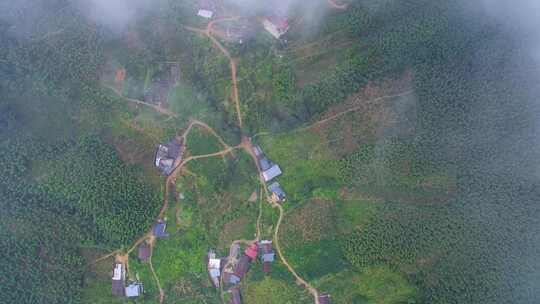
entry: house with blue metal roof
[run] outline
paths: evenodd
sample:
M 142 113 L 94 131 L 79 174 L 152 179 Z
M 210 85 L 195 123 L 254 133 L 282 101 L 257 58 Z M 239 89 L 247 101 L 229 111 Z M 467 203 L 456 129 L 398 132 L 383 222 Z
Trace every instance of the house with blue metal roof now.
M 155 224 L 154 223 L 153 231 L 153 235 L 157 238 L 165 238 L 169 236 L 169 235 L 166 231 L 166 224 L 164 221 L 160 220 Z
M 284 202 L 286 198 L 286 194 L 278 182 L 273 182 L 268 188 L 269 192 L 271 193 L 271 197 L 270 198 L 272 202 L 279 203 Z
M 140 296 L 143 292 L 143 286 L 141 282 L 132 282 L 132 283 L 125 287 L 125 293 L 126 297 L 130 298 L 132 297 L 136 297 Z

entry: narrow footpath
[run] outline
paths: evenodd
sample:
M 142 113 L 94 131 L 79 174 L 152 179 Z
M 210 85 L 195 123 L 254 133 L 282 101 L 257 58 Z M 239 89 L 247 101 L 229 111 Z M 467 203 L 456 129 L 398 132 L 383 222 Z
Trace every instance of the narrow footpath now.
M 238 124 L 241 130 L 243 126 L 243 122 L 241 112 L 238 89 L 237 80 L 237 65 L 236 60 L 232 57 L 230 53 L 212 34 L 212 29 L 215 23 L 220 22 L 231 21 L 235 21 L 239 19 L 239 17 L 229 17 L 227 18 L 217 19 L 213 21 L 208 24 L 206 29 L 200 29 L 187 26 L 184 26 L 185 29 L 193 32 L 207 36 L 213 43 L 215 47 L 219 49 L 225 56 L 229 60 L 231 73 L 232 85 L 232 97 L 235 104 Z

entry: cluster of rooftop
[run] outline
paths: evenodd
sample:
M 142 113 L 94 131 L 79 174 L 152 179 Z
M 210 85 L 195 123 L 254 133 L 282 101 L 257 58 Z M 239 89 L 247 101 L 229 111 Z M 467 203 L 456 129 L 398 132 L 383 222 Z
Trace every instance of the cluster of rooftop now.
M 143 292 L 143 286 L 141 282 L 133 281 L 126 285 L 126 272 L 125 265 L 121 263 L 117 263 L 113 265 L 112 288 L 112 294 L 119 297 L 124 297 L 124 296 L 129 298 L 136 297 L 140 296 Z
M 278 40 L 289 31 L 290 26 L 286 11 L 276 9 L 270 2 L 269 4 L 265 11 L 266 11 L 260 19 L 265 30 Z M 250 33 L 252 33 L 254 27 L 251 23 L 247 24 L 237 23 L 239 24 L 232 23 L 228 23 L 226 30 L 226 35 L 219 35 L 231 42 L 243 43 L 245 39 L 251 37 Z M 216 17 L 218 9 L 218 6 L 215 0 L 199 0 L 197 7 L 197 15 L 202 18 L 209 19 Z
M 272 241 L 268 240 L 264 240 L 259 242 L 255 242 L 249 245 L 243 252 L 239 259 L 236 260 L 232 257 L 231 268 L 223 269 L 224 265 L 227 264 L 227 260 L 223 258 L 217 258 L 213 250 L 209 251 L 208 255 L 207 264 L 209 275 L 213 284 L 217 288 L 219 288 L 220 277 L 223 276 L 223 284 L 232 285 L 234 287 L 230 289 L 231 297 L 229 304 L 241 304 L 241 295 L 237 286 L 245 276 L 251 267 L 251 264 L 259 258 L 262 264 L 262 269 L 264 273 L 269 273 L 271 265 L 275 259 L 275 254 L 272 245 Z M 231 256 L 236 257 L 239 247 L 237 244 L 234 250 L 234 244 L 231 250 Z
M 281 168 L 266 157 L 260 146 L 254 144 L 252 147 L 253 152 L 257 159 L 258 165 L 262 173 L 262 176 L 265 182 L 270 182 L 282 174 Z M 286 199 L 286 194 L 277 181 L 274 181 L 267 187 L 271 194 L 270 198 L 272 202 L 277 203 L 283 203 Z
M 137 281 L 133 281 L 126 285 L 126 269 L 124 264 L 120 263 L 116 263 L 113 267 L 112 286 L 112 294 L 116 296 L 137 297 L 141 295 L 143 291 L 143 284 Z M 165 238 L 170 235 L 166 232 L 166 222 L 160 219 L 152 226 L 152 235 L 156 238 Z M 151 254 L 151 247 L 148 241 L 143 241 L 138 247 L 138 257 L 141 262 L 147 262 Z

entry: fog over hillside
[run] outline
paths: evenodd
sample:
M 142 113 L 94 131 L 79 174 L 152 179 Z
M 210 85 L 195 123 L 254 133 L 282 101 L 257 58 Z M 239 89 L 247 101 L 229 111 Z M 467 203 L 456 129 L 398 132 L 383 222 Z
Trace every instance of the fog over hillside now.
M 154 260 L 167 301 L 191 299 L 183 287 L 194 292 L 191 303 L 220 303 L 219 294 L 210 287 L 203 258 L 211 247 L 226 257 L 232 240 L 251 238 L 257 228 L 257 240 L 282 237 L 283 254 L 300 275 L 322 293 L 331 293 L 337 303 L 385 303 L 386 291 L 397 299 L 389 304 L 405 303 L 442 304 L 540 304 L 540 41 L 540 0 L 351 0 L 347 11 L 334 8 L 325 0 L 216 0 L 217 6 L 224 5 L 217 18 L 235 14 L 243 19 L 215 23 L 214 33 L 203 30 L 211 20 L 197 16 L 198 0 L 0 0 L 0 164 L 6 168 L 0 178 L 0 246 L 0 303 L 16 303 L 22 291 L 34 288 L 20 303 L 80 303 L 109 303 L 111 262 L 88 268 L 87 262 L 103 254 L 127 249 L 154 224 L 162 207 L 169 222 L 170 238 L 157 241 Z M 276 179 L 287 197 L 282 206 L 246 203 L 264 192 L 257 181 L 258 167 L 243 153 L 221 158 L 208 156 L 229 146 L 233 149 L 249 148 L 241 139 L 249 136 L 282 171 Z M 209 159 L 193 161 L 173 179 L 157 176 L 155 148 L 176 136 L 185 140 L 186 157 Z M 262 280 L 306 292 L 281 264 L 268 274 L 249 275 L 241 286 L 243 295 L 255 290 Z M 289 17 L 291 28 L 279 41 L 266 32 L 259 17 L 273 14 Z M 159 297 L 150 271 L 133 259 L 130 271 L 147 282 L 147 299 Z M 281 235 L 276 230 L 278 210 L 283 217 Z M 228 33 L 250 37 L 238 43 Z M 384 102 L 393 113 L 376 110 Z M 311 299 L 276 303 L 313 303 Z M 17 274 L 12 278 L 2 279 L 2 273 Z M 203 123 L 211 132 L 198 132 Z M 396 290 L 407 290 L 403 299 Z M 258 264 L 249 271 L 261 271 Z M 162 192 L 172 185 L 175 191 Z

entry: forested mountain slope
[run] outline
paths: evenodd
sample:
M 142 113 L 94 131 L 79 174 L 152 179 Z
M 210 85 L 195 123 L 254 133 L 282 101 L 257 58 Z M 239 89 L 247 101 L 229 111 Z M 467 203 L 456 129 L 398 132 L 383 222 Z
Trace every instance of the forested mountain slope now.
M 229 63 L 207 40 L 185 30 L 184 26 L 199 22 L 189 10 L 195 1 L 158 1 L 145 17 L 130 19 L 124 37 L 117 28 L 86 15 L 79 1 L 43 0 L 0 5 L 0 209 L 0 275 L 0 295 L 0 303 L 72 303 L 97 301 L 98 295 L 87 286 L 90 265 L 82 257 L 88 248 L 109 252 L 126 247 L 148 229 L 159 212 L 162 195 L 155 172 L 148 170 L 154 145 L 171 137 L 192 118 L 205 120 L 232 145 L 243 135 L 254 135 L 270 158 L 279 162 L 284 172 L 280 182 L 288 194 L 281 235 L 285 255 L 300 274 L 320 289 L 331 293 L 337 303 L 539 303 L 540 245 L 539 167 L 540 72 L 535 47 L 538 41 L 524 22 L 511 22 L 492 13 L 485 6 L 464 1 L 422 0 L 400 1 L 352 1 L 345 11 L 322 13 L 312 33 L 291 30 L 289 46 L 260 37 L 240 45 L 226 45 L 238 62 L 239 88 L 244 128 L 237 127 L 231 99 Z M 185 192 L 185 200 L 170 217 L 178 221 L 173 239 L 156 252 L 156 266 L 171 297 L 165 301 L 219 301 L 219 297 L 208 290 L 201 254 L 211 247 L 226 251 L 233 236 L 253 236 L 251 217 L 257 218 L 256 206 L 244 203 L 253 191 L 253 169 L 244 154 L 193 163 L 175 188 Z M 163 119 L 136 106 L 128 107 L 125 98 L 102 86 L 101 77 L 108 61 L 127 68 L 127 95 L 142 93 L 138 78 L 146 78 L 171 58 L 180 63 L 184 79 L 171 96 L 173 112 L 180 117 Z M 273 288 L 281 288 L 274 298 L 291 300 L 302 291 L 282 287 L 294 280 L 280 263 L 270 279 L 255 271 L 243 288 L 249 302 Z M 322 44 L 311 62 L 301 54 L 324 38 L 339 33 L 347 49 Z M 200 133 L 188 147 L 206 152 L 219 149 L 220 145 Z M 261 214 L 263 230 L 275 229 L 276 213 L 267 205 Z M 142 301 L 157 303 L 157 288 L 146 281 L 149 293 Z M 132 263 L 145 279 L 152 276 L 140 265 Z M 339 55 L 326 59 L 325 47 Z M 320 68 L 321 57 L 332 63 Z M 305 70 L 317 75 L 302 75 Z

